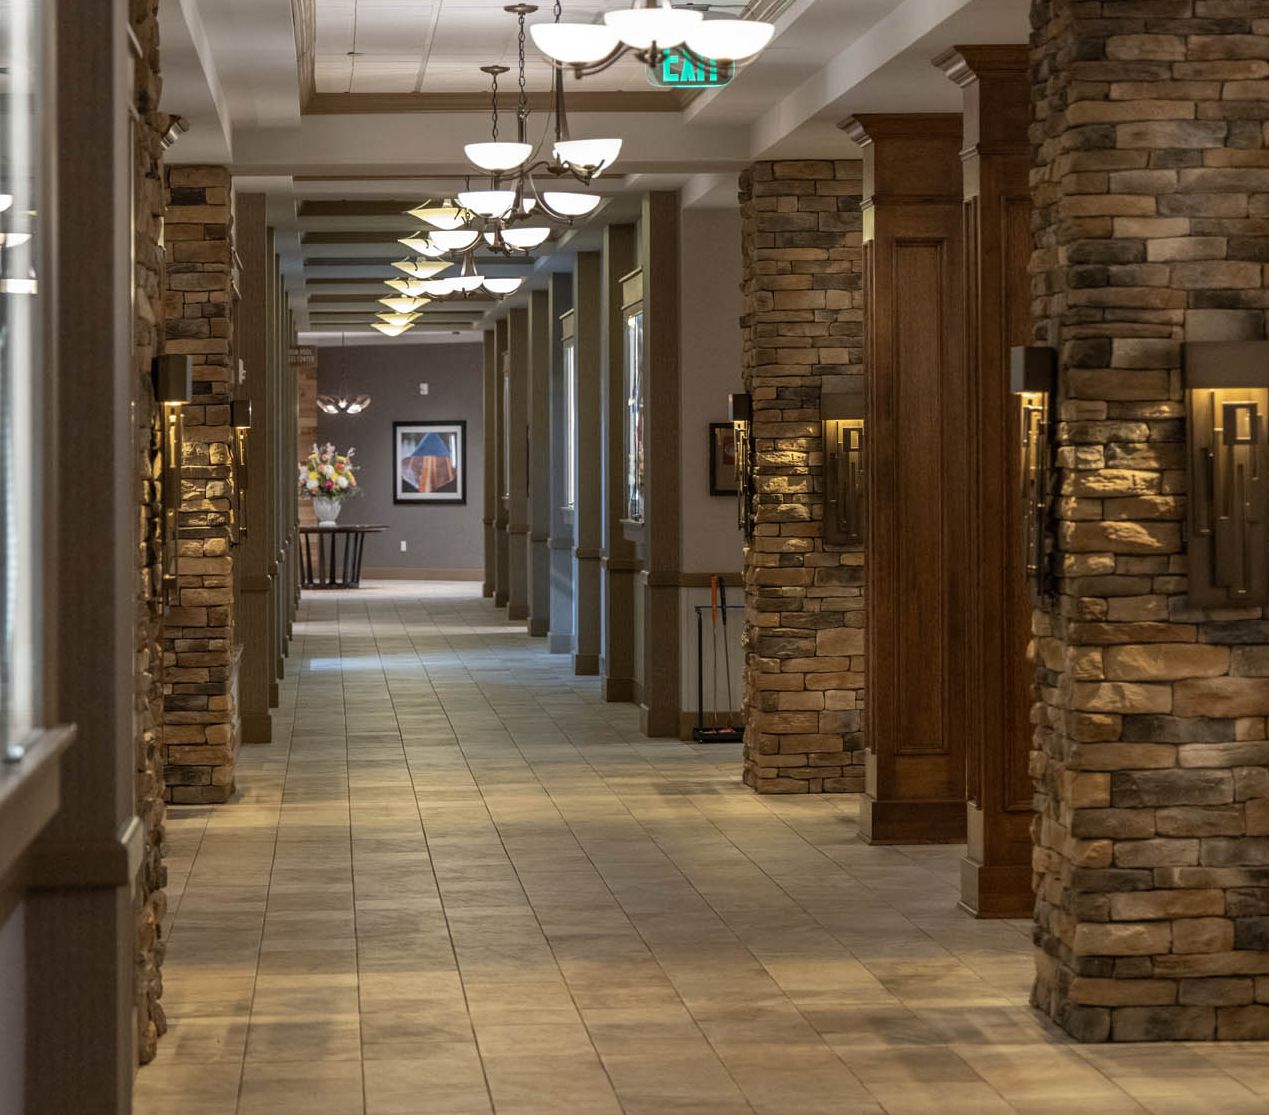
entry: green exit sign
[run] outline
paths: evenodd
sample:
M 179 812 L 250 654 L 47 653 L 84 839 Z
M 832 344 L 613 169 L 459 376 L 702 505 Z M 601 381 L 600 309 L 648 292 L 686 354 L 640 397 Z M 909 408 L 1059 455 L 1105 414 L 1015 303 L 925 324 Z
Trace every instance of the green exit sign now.
M 648 69 L 649 81 L 655 86 L 663 88 L 704 88 L 726 86 L 734 75 L 734 64 L 726 61 L 695 59 L 686 55 L 675 49 L 665 50 L 660 65 Z

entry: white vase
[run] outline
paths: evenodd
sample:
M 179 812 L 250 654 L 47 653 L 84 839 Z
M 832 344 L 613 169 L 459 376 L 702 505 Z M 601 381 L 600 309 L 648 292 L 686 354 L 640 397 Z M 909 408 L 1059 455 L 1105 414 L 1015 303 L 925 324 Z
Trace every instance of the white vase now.
M 322 527 L 331 527 L 335 526 L 342 507 L 342 501 L 331 497 L 314 496 L 312 500 L 313 508 L 318 520 L 318 525 Z

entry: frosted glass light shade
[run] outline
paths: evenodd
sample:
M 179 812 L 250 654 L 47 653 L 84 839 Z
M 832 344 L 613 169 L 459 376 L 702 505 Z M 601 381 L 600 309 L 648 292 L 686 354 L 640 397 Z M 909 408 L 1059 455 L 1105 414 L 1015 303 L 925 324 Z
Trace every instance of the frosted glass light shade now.
M 525 227 L 506 228 L 501 233 L 503 241 L 509 246 L 521 250 L 527 250 L 536 247 L 545 241 L 550 235 L 550 228 Z
M 416 279 L 395 279 L 385 280 L 385 284 L 408 298 L 419 298 L 426 293 L 424 289 L 425 281 Z
M 520 278 L 485 278 L 482 285 L 489 293 L 497 295 L 508 295 L 514 293 L 524 281 Z
M 531 144 L 514 142 L 482 142 L 464 145 L 465 154 L 470 161 L 482 169 L 493 172 L 505 172 L 519 167 L 531 156 L 533 148 Z M 463 205 L 462 195 L 459 195 L 459 203 Z
M 427 281 L 421 284 L 426 294 L 433 297 L 444 297 L 454 292 L 457 288 L 454 284 L 454 279 L 440 279 Z
M 558 142 L 554 145 L 553 152 L 555 158 L 565 165 L 595 175 L 599 174 L 616 160 L 620 152 L 622 144 L 622 139 L 599 139 L 597 140 L 569 140 Z
M 702 21 L 703 15 L 699 11 L 673 8 L 667 0 L 662 0 L 656 7 L 635 7 L 605 13 L 604 22 L 624 43 L 635 49 L 646 49 L 654 43 L 661 49 L 681 44 L 694 26 Z
M 10 248 L 18 246 L 31 240 L 31 234 L 24 232 L 0 232 L 0 247 L 5 248 Z
M 468 292 L 476 290 L 481 287 L 485 280 L 484 277 L 478 274 L 465 274 L 447 280 L 457 292 Z
M 400 238 L 399 242 L 428 258 L 436 258 L 444 254 L 444 249 L 438 247 L 430 241 L 430 236 Z
M 535 45 L 543 53 L 555 61 L 566 64 L 595 62 L 607 56 L 618 46 L 619 38 L 615 31 L 606 26 L 586 24 L 560 23 L 541 23 L 530 26 L 529 31 Z
M 457 251 L 464 251 L 474 245 L 480 237 L 480 232 L 476 230 L 464 229 L 456 230 L 440 230 L 431 234 L 430 239 L 432 243 L 446 252 Z
M 464 207 L 481 216 L 490 219 L 501 219 L 509 215 L 515 204 L 516 194 L 514 190 L 483 190 L 479 191 L 467 191 L 459 194 L 459 201 Z
M 380 313 L 376 315 L 381 321 L 387 324 L 394 325 L 409 325 L 420 316 L 418 313 Z
M 702 57 L 713 60 L 742 60 L 758 54 L 770 41 L 774 34 L 775 28 L 773 24 L 759 21 L 729 19 L 725 20 L 704 20 L 687 34 L 685 41 L 688 48 Z
M 400 296 L 401 297 L 387 297 L 377 300 L 382 304 L 386 305 L 391 310 L 397 313 L 412 313 L 428 303 L 428 298 Z
M 408 212 L 413 216 L 434 228 L 443 229 L 452 229 L 461 227 L 465 222 L 465 215 L 462 209 L 447 199 L 444 203 L 438 204 L 429 202 Z
M 6 193 L 0 193 L 0 212 L 7 211 L 13 204 L 13 195 Z
M 569 192 L 545 191 L 542 196 L 545 205 L 558 214 L 569 217 L 585 215 L 593 211 L 599 204 L 600 200 L 598 196 L 573 191 Z
M 393 267 L 416 279 L 428 279 L 453 265 L 448 261 L 440 260 L 425 260 L 408 259 L 392 262 Z
M 397 337 L 415 327 L 411 324 L 399 325 L 394 325 L 379 321 L 371 323 L 372 328 L 389 337 Z

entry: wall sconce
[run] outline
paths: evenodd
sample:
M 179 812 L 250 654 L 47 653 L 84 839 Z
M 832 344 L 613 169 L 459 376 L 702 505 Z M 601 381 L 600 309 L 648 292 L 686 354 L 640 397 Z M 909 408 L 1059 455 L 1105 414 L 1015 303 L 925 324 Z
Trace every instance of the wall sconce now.
M 861 384 L 847 393 L 826 393 L 821 396 L 821 412 L 825 458 L 825 501 L 822 538 L 833 545 L 859 545 L 863 543 L 865 523 L 864 460 L 864 393 Z
M 154 358 L 153 371 L 156 402 L 162 407 L 162 432 L 160 491 L 163 512 L 161 562 L 162 568 L 162 595 L 165 606 L 172 606 L 178 581 L 179 521 L 182 497 L 183 407 L 192 400 L 192 359 L 189 355 L 165 354 Z
M 1269 440 L 1265 426 L 1269 408 L 1269 342 L 1205 342 L 1184 345 L 1184 378 L 1187 418 L 1189 517 L 1188 578 L 1190 602 L 1202 608 L 1269 604 Z
M 234 399 L 231 404 L 231 424 L 233 431 L 233 442 L 231 454 L 231 476 L 234 494 L 231 527 L 231 540 L 236 544 L 247 536 L 247 528 L 245 514 L 246 493 L 249 475 L 248 462 L 248 437 L 251 425 L 251 401 L 246 399 Z
M 1056 350 L 1046 346 L 1016 346 L 1010 350 L 1011 393 L 1019 398 L 1019 469 L 1018 478 L 1022 517 L 1022 539 L 1024 568 L 1036 599 L 1043 597 L 1049 589 L 1046 531 L 1050 502 L 1050 443 L 1051 405 L 1057 382 Z
M 754 494 L 754 470 L 752 440 L 752 396 L 747 393 L 729 394 L 729 416 L 732 423 L 735 446 L 735 469 L 738 506 L 738 526 L 746 540 L 752 539 L 754 532 L 753 498 Z

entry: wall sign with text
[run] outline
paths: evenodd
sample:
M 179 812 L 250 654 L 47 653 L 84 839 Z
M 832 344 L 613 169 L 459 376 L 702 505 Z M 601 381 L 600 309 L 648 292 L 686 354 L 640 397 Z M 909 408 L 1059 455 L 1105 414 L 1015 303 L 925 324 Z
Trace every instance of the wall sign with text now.
M 676 49 L 665 50 L 660 65 L 647 68 L 648 78 L 652 85 L 662 88 L 705 88 L 726 86 L 734 75 L 734 63 L 727 61 L 696 59 L 687 55 Z

